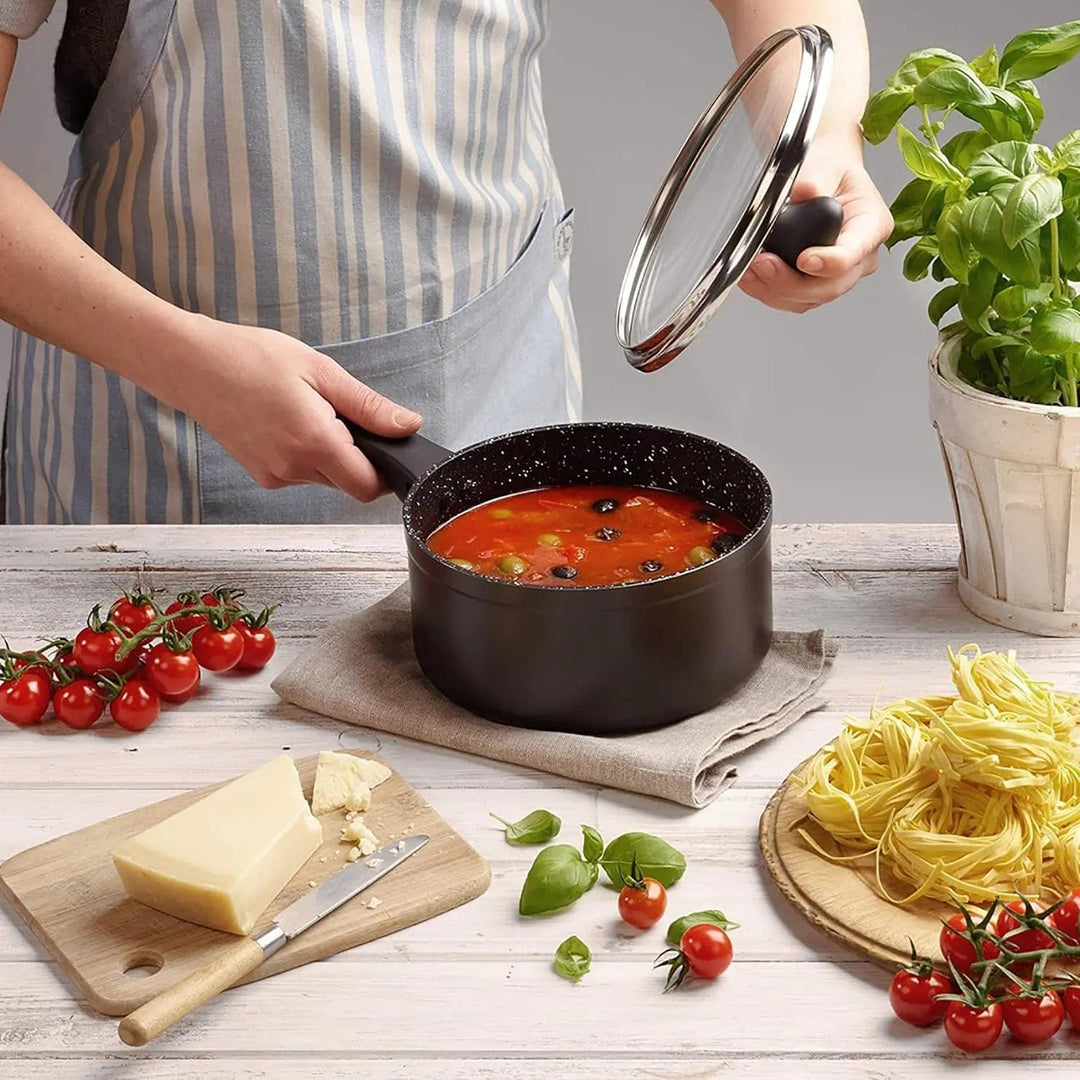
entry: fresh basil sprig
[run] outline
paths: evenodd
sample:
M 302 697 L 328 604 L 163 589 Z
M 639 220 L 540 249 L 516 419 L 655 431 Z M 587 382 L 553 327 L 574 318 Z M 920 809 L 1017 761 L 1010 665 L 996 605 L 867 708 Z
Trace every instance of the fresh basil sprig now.
M 678 850 L 662 839 L 642 832 L 631 832 L 619 836 L 608 844 L 599 862 L 612 884 L 620 888 L 635 870 L 643 877 L 654 878 L 667 888 L 676 883 L 684 874 L 686 867 L 686 859 Z
M 493 813 L 489 815 L 504 825 L 506 842 L 513 845 L 528 845 L 545 843 L 557 836 L 561 828 L 561 821 L 557 816 L 546 810 L 540 809 L 532 812 L 516 822 L 510 822 Z
M 903 262 L 903 274 L 914 282 L 930 276 L 944 285 L 931 299 L 927 312 L 936 326 L 956 309 L 960 375 L 968 384 L 1001 396 L 1039 404 L 1077 406 L 1080 377 L 1080 298 L 1073 283 L 1080 279 L 1080 130 L 1067 135 L 1051 147 L 1033 141 L 1045 114 L 1035 80 L 1080 54 L 1080 20 L 1018 34 L 999 52 L 992 46 L 969 62 L 948 50 L 933 48 L 910 54 L 867 104 L 862 121 L 865 139 L 877 145 L 895 129 L 901 156 L 916 178 L 904 187 L 891 206 L 895 226 L 888 245 L 914 240 Z M 962 117 L 976 124 L 944 140 L 944 128 Z M 919 122 L 911 128 L 900 121 L 914 109 Z
M 576 848 L 567 844 L 559 844 L 544 849 L 538 853 L 528 873 L 519 898 L 519 913 L 524 916 L 542 915 L 567 907 L 591 889 L 598 879 L 597 865 L 584 859 Z
M 723 912 L 717 909 L 707 909 L 683 916 L 673 921 L 668 928 L 666 935 L 667 942 L 674 947 L 678 947 L 685 932 L 692 926 L 703 924 L 710 924 L 718 926 L 725 931 L 738 928 L 739 924 L 727 919 Z
M 562 976 L 574 982 L 578 981 L 590 970 L 591 962 L 591 952 L 588 946 L 577 936 L 570 936 L 559 945 L 555 952 L 554 961 L 555 970 Z

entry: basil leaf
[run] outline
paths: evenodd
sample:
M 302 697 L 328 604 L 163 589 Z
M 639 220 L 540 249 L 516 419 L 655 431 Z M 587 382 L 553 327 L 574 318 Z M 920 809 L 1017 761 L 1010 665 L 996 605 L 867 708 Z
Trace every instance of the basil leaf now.
M 1052 286 L 1049 282 L 1035 288 L 1019 285 L 1011 285 L 1000 291 L 994 298 L 993 305 L 999 316 L 1007 321 L 1014 321 L 1022 318 L 1033 308 L 1046 302 L 1051 295 Z
M 621 887 L 632 871 L 632 865 L 636 862 L 638 874 L 643 877 L 652 877 L 666 887 L 673 885 L 683 876 L 686 868 L 686 859 L 679 851 L 662 839 L 642 832 L 632 832 L 621 835 L 609 843 L 602 856 L 600 863 L 612 884 Z
M 591 953 L 588 946 L 577 936 L 570 936 L 559 945 L 555 952 L 554 961 L 555 970 L 562 976 L 574 982 L 578 981 L 590 970 L 591 962 Z
M 928 314 L 931 320 L 935 325 L 939 325 L 943 317 L 957 302 L 960 290 L 958 285 L 950 284 L 939 290 L 931 299 L 928 306 Z
M 998 80 L 999 66 L 999 60 L 996 46 L 991 45 L 988 49 L 970 62 L 971 69 L 985 84 L 996 84 Z
M 1057 169 L 1080 169 L 1080 129 L 1062 138 L 1055 146 L 1053 151 L 1054 163 Z
M 968 284 L 961 287 L 957 300 L 957 305 L 964 321 L 972 330 L 981 333 L 990 333 L 992 329 L 989 323 L 989 314 L 998 280 L 998 270 L 988 261 L 980 260 L 970 271 Z
M 1002 183 L 1014 184 L 1025 177 L 1038 171 L 1033 148 L 1029 143 L 1013 140 L 993 144 L 975 156 L 966 171 L 972 182 L 971 190 L 975 192 L 985 192 Z
M 725 930 L 738 928 L 739 924 L 728 920 L 722 911 L 715 909 L 709 909 L 682 916 L 671 923 L 667 930 L 666 939 L 669 944 L 675 947 L 679 946 L 683 934 L 692 926 L 703 924 L 709 924 L 718 926 Z
M 886 243 L 889 248 L 899 242 L 921 234 L 923 230 L 923 207 L 933 187 L 930 181 L 918 178 L 909 182 L 896 197 L 890 207 L 894 222 L 894 228 Z
M 1043 354 L 1062 355 L 1080 350 L 1080 312 L 1070 307 L 1061 306 L 1041 311 L 1032 319 L 1029 336 L 1031 346 Z
M 990 105 L 994 103 L 994 96 L 967 64 L 961 61 L 948 63 L 938 67 L 919 82 L 914 91 L 914 101 L 919 106 L 934 109 L 957 107 L 961 104 Z
M 1015 248 L 1017 244 L 1062 212 L 1062 186 L 1059 178 L 1043 174 L 1034 174 L 1025 177 L 1013 186 L 1003 211 L 1003 233 L 1006 244 L 1011 248 Z
M 582 853 L 584 858 L 587 862 L 595 864 L 599 862 L 604 849 L 604 843 L 600 833 L 589 825 L 581 825 L 584 837 Z
M 1013 84 L 1010 89 L 1016 94 L 1026 107 L 1032 118 L 1032 135 L 1039 129 L 1045 117 L 1045 108 L 1042 102 L 1040 94 L 1034 82 L 1022 81 Z
M 961 171 L 966 171 L 975 157 L 992 143 L 992 138 L 985 130 L 964 130 L 945 143 L 941 148 L 944 155 Z
M 938 217 L 936 230 L 940 258 L 954 278 L 961 284 L 967 284 L 969 267 L 973 260 L 973 253 L 961 226 L 962 204 L 954 203 L 941 211 Z
M 949 276 L 947 268 L 939 257 L 935 257 L 931 263 L 930 268 L 930 274 L 934 281 L 941 282 L 946 281 Z
M 942 181 L 959 184 L 964 181 L 963 175 L 937 150 L 924 144 L 911 132 L 901 124 L 897 124 L 897 138 L 901 153 L 907 166 L 916 176 L 933 181 Z
M 894 87 L 886 86 L 871 97 L 867 102 L 861 121 L 864 137 L 871 143 L 876 145 L 882 143 L 901 117 L 914 102 L 914 91 L 908 87 Z
M 938 254 L 937 238 L 928 236 L 922 238 L 910 248 L 904 260 L 902 270 L 904 277 L 912 281 L 921 280 L 927 276 L 931 263 Z
M 965 235 L 977 251 L 1014 282 L 1034 287 L 1041 285 L 1041 252 L 1037 236 L 1029 235 L 1011 249 L 1005 242 L 1003 231 L 1003 205 L 1008 197 L 1008 190 L 999 185 L 992 193 L 978 196 L 964 204 L 960 222 Z
M 1080 278 L 1080 204 L 1071 208 L 1058 219 L 1059 239 L 1059 257 L 1062 271 L 1073 280 Z
M 993 99 L 992 104 L 961 102 L 955 107 L 958 112 L 979 124 L 997 140 L 1028 139 L 1033 136 L 1036 126 L 1032 113 L 1025 101 L 1016 93 L 996 86 L 987 88 Z
M 561 822 L 559 818 L 547 810 L 540 809 L 532 812 L 516 822 L 509 822 L 493 813 L 489 815 L 505 826 L 505 838 L 507 843 L 518 846 L 545 843 L 557 836 L 561 828 Z
M 1037 78 L 1054 70 L 1080 52 L 1080 21 L 1073 21 L 1055 26 L 1033 30 L 1017 35 L 1005 47 L 1002 53 L 999 66 L 1001 76 L 1008 86 L 1019 80 Z
M 935 69 L 945 64 L 958 62 L 963 63 L 963 58 L 954 53 L 938 48 L 929 48 L 910 53 L 902 62 L 895 74 L 887 80 L 887 85 L 893 87 L 909 87 L 913 88 Z
M 932 185 L 922 210 L 921 233 L 935 233 L 938 220 L 942 213 L 946 202 L 946 193 L 956 190 L 943 183 Z
M 571 904 L 591 889 L 597 880 L 598 874 L 596 865 L 583 860 L 577 849 L 570 845 L 560 844 L 545 848 L 538 853 L 525 879 L 519 901 L 519 913 L 524 916 L 533 916 L 559 910 Z

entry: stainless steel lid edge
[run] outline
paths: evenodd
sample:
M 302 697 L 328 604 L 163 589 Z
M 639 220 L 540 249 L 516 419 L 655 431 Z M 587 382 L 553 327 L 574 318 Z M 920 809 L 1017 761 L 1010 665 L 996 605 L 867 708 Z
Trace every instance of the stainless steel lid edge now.
M 676 357 L 698 334 L 760 250 L 784 205 L 821 118 L 831 74 L 833 48 L 829 34 L 821 27 L 809 25 L 775 32 L 744 60 L 694 126 L 665 177 L 642 225 L 621 285 L 616 313 L 616 336 L 629 362 L 641 371 L 654 371 Z M 791 105 L 774 148 L 741 219 L 724 246 L 664 327 L 658 327 L 644 342 L 630 339 L 636 302 L 655 247 L 667 219 L 705 146 L 751 79 L 781 47 L 797 36 L 803 47 L 799 73 Z

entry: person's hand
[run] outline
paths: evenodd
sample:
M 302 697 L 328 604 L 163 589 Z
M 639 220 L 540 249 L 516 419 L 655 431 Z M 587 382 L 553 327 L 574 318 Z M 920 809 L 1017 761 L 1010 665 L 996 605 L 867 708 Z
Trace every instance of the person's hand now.
M 739 283 L 744 292 L 772 308 L 802 314 L 847 292 L 862 278 L 877 269 L 878 249 L 892 231 L 892 218 L 888 208 L 862 164 L 861 150 L 848 141 L 826 139 L 818 139 L 812 146 L 792 190 L 791 202 L 800 202 L 822 195 L 835 197 L 844 208 L 844 225 L 833 247 L 808 247 L 798 258 L 799 274 L 777 256 L 769 253 L 759 253 Z
M 387 490 L 369 461 L 354 444 L 338 413 L 373 433 L 391 437 L 407 437 L 419 428 L 422 417 L 382 396 L 353 377 L 331 359 L 291 337 L 270 329 L 229 324 L 195 315 L 181 354 L 171 368 L 170 386 L 154 387 L 158 395 L 199 422 L 260 486 L 271 489 L 308 482 L 335 487 L 362 502 L 369 502 Z

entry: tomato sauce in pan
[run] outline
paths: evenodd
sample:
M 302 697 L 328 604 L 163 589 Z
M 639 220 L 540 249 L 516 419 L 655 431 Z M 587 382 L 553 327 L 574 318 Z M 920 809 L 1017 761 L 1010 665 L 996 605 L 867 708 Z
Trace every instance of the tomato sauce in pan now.
M 502 497 L 459 514 L 434 532 L 426 542 L 434 553 L 482 575 L 547 585 L 611 585 L 663 576 L 711 561 L 737 546 L 749 531 L 735 516 L 684 495 L 668 491 L 616 485 L 580 485 L 535 490 Z

